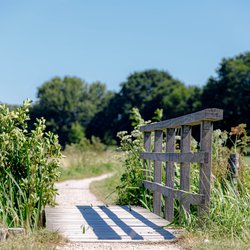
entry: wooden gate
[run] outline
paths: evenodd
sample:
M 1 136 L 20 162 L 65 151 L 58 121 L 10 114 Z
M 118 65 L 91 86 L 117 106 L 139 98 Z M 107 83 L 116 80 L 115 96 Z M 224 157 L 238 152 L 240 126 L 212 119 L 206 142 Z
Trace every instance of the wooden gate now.
M 209 212 L 210 194 L 211 167 L 212 161 L 212 144 L 213 122 L 218 121 L 223 119 L 223 110 L 217 109 L 206 109 L 201 111 L 176 118 L 141 126 L 140 130 L 144 133 L 144 147 L 146 152 L 142 152 L 140 156 L 144 161 L 146 180 L 142 181 L 145 187 L 153 192 L 153 212 L 160 216 L 161 210 L 161 196 L 163 195 L 165 199 L 165 217 L 168 221 L 172 221 L 174 216 L 174 199 L 180 200 L 180 209 L 184 212 L 190 212 L 190 204 L 198 205 L 198 214 L 201 215 Z M 199 193 L 195 194 L 190 192 L 190 169 L 191 163 L 200 163 L 199 186 Z M 192 126 L 200 125 L 200 135 L 199 152 L 191 152 L 191 136 Z M 180 189 L 174 189 L 174 173 L 175 175 L 174 163 L 180 163 Z M 180 129 L 181 133 L 180 138 L 180 152 L 176 153 L 176 129 Z M 162 182 L 162 163 L 166 161 L 165 186 Z M 166 143 L 165 152 L 163 152 L 163 135 L 166 135 Z M 153 161 L 153 182 L 150 180 L 151 164 Z M 151 140 L 154 142 L 151 146 Z M 153 152 L 150 151 L 153 147 Z M 154 137 L 152 140 L 152 133 Z

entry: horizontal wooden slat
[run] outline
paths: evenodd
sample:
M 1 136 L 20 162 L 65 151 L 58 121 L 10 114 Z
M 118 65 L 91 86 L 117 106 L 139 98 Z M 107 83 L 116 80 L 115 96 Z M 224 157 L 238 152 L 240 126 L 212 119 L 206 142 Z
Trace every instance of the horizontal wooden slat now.
M 160 130 L 168 128 L 177 128 L 182 126 L 183 125 L 196 125 L 201 123 L 201 121 L 218 121 L 223 119 L 223 110 L 219 109 L 211 108 L 213 109 L 207 109 L 194 113 L 175 118 L 159 122 L 146 125 L 140 127 L 141 132 L 146 131 Z
M 208 153 L 204 152 L 186 153 L 157 153 L 141 152 L 140 155 L 141 158 L 147 160 L 164 161 L 182 163 L 188 163 L 192 162 L 192 163 L 196 162 L 199 163 L 203 163 L 207 161 L 208 157 L 207 158 Z
M 148 181 L 143 181 L 144 185 L 144 187 L 152 191 L 156 191 L 162 193 L 162 195 L 167 197 L 171 193 L 173 192 L 174 194 L 175 199 L 181 200 L 179 199 L 185 199 L 188 203 L 196 205 L 202 204 L 204 196 L 205 195 L 196 194 L 188 192 L 181 190 L 179 190 L 165 186 L 161 184 Z

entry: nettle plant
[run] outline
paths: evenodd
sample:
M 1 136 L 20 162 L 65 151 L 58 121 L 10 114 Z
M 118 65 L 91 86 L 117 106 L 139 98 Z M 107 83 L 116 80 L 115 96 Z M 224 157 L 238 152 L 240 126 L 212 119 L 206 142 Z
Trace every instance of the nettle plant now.
M 26 100 L 21 107 L 19 107 L 12 111 L 4 105 L 0 105 L 0 218 L 5 226 L 20 226 L 32 229 L 37 227 L 40 223 L 42 212 L 45 206 L 55 204 L 55 196 L 57 191 L 53 183 L 58 180 L 59 174 L 59 159 L 61 156 L 60 147 L 57 136 L 50 132 L 45 132 L 45 120 L 42 118 L 37 120 L 34 125 L 34 129 L 29 131 L 28 128 L 30 100 Z

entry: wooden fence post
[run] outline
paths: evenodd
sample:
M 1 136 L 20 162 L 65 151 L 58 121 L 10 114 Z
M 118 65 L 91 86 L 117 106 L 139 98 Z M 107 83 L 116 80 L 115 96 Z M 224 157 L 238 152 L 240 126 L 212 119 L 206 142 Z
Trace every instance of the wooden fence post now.
M 171 194 L 169 196 L 165 197 L 165 216 L 166 220 L 171 221 L 173 220 L 174 216 L 174 194 L 172 191 Z M 175 151 L 175 129 L 171 128 L 169 129 L 167 129 L 166 136 L 166 152 L 169 153 L 174 153 Z M 174 188 L 174 162 L 172 161 L 168 161 L 170 162 L 166 162 L 166 186 L 171 187 L 169 188 Z
M 199 192 L 199 194 L 203 194 L 204 195 L 204 199 L 202 204 L 198 207 L 198 214 L 200 215 L 207 214 L 209 213 L 210 193 L 211 183 L 210 185 L 211 177 L 211 171 L 212 165 L 211 167 L 212 159 L 212 143 L 213 127 L 213 123 L 210 121 L 202 121 L 201 128 L 201 134 L 200 151 L 206 152 L 206 158 L 204 163 L 201 163 L 200 170 Z
M 162 162 L 160 161 L 154 161 L 154 182 L 159 183 L 161 184 L 162 178 Z M 153 210 L 155 214 L 160 215 L 161 209 L 161 193 L 154 191 L 153 196 Z M 162 141 L 163 133 L 161 130 L 157 130 L 156 132 L 155 130 L 154 147 L 154 152 L 162 152 Z
M 181 163 L 180 166 L 180 189 L 186 191 L 190 192 L 190 163 Z M 181 143 L 180 145 L 181 153 L 187 153 L 191 151 L 191 126 L 182 126 L 181 133 Z M 180 202 L 181 216 L 184 211 L 188 213 L 190 212 L 190 205 L 186 199 L 184 198 L 180 200 Z
M 233 154 L 230 154 L 229 161 L 228 159 L 229 164 L 230 180 L 231 181 L 235 191 L 237 191 L 237 181 L 238 177 L 239 161 L 239 154 L 237 153 Z
M 144 132 L 144 148 L 146 152 L 150 152 L 151 150 L 151 132 Z M 146 172 L 144 172 L 146 179 L 150 180 L 151 167 L 151 163 L 150 160 L 145 160 L 143 161 L 144 165 L 144 171 Z

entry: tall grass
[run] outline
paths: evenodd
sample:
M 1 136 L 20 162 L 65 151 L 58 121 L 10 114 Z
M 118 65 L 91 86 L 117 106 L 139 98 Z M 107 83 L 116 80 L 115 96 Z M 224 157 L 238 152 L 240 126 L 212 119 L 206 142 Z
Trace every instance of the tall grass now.
M 204 228 L 210 229 L 210 234 L 214 237 L 220 237 L 223 235 L 228 237 L 232 239 L 237 238 L 250 243 L 250 195 L 249 191 L 239 184 L 240 191 L 236 193 L 230 181 L 226 180 L 225 179 L 224 183 L 215 182 L 213 186 L 212 191 L 210 213 L 208 217 L 207 224 Z
M 0 215 L 1 221 L 4 227 L 22 227 L 29 231 L 36 229 L 41 225 L 41 216 L 43 208 L 42 203 L 42 195 L 40 194 L 37 201 L 37 206 L 32 206 L 28 196 L 22 189 L 18 183 L 17 183 L 12 174 L 5 171 L 7 177 L 4 183 L 0 183 Z
M 225 179 L 223 183 L 215 181 L 212 186 L 210 208 L 210 213 L 204 217 L 198 218 L 191 214 L 191 218 L 190 223 L 186 225 L 186 228 L 192 232 L 201 231 L 205 234 L 210 235 L 208 236 L 215 239 L 226 238 L 232 240 L 236 239 L 242 241 L 246 243 L 250 243 L 250 196 L 249 191 L 244 186 L 240 186 L 239 192 L 235 192 L 235 190 L 232 186 L 231 182 Z

